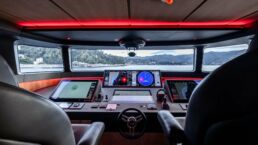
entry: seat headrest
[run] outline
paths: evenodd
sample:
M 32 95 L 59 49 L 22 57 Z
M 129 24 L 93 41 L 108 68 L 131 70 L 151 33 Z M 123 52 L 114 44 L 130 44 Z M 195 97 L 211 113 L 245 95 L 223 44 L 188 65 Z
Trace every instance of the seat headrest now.
M 254 51 L 258 51 L 258 34 L 257 34 L 253 37 L 248 49 L 248 52 Z
M 6 83 L 14 86 L 18 86 L 18 84 L 15 76 L 12 70 L 9 66 L 5 59 L 0 55 L 0 82 Z

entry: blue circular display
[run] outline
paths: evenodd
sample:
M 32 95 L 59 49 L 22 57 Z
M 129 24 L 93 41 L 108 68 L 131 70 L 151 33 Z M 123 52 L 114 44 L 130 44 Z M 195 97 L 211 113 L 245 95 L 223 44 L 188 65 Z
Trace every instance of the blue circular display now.
M 147 87 L 152 85 L 154 82 L 154 77 L 152 73 L 148 71 L 143 71 L 139 73 L 137 77 L 137 82 L 138 80 L 139 85 Z

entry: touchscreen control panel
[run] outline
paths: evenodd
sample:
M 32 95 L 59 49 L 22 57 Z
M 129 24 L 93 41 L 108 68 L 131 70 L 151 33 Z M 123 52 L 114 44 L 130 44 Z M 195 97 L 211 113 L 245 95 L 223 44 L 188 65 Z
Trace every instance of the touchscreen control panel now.
M 50 98 L 51 99 L 55 101 L 69 101 L 78 102 L 82 101 L 82 102 L 86 101 L 90 101 L 92 99 L 98 83 L 98 81 L 94 81 L 78 80 L 64 80 L 62 81 L 61 81 L 56 89 Z
M 197 85 L 198 85 L 199 81 L 167 81 L 166 84 L 168 85 L 169 91 L 171 95 L 173 102 L 188 102 L 193 91 Z
M 159 87 L 163 86 L 161 84 L 160 71 L 156 71 L 140 70 L 122 70 L 124 71 L 116 70 L 109 70 L 104 72 L 104 79 L 103 86 L 106 87 Z

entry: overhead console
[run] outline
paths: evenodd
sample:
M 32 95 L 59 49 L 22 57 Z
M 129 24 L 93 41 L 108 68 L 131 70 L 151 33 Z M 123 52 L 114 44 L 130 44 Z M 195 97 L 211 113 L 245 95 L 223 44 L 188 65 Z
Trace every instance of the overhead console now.
M 160 71 L 152 70 L 153 71 L 137 70 L 108 70 L 104 72 L 104 76 L 103 87 L 132 87 L 143 88 L 147 87 L 149 88 L 162 87 L 161 79 L 160 75 Z

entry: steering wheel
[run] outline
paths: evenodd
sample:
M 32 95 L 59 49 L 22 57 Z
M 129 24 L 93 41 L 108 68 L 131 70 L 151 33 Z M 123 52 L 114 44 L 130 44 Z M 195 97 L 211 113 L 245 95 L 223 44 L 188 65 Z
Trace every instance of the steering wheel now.
M 124 110 L 118 115 L 117 121 L 119 126 L 119 131 L 122 136 L 129 139 L 135 139 L 141 137 L 144 133 L 146 128 L 147 120 L 147 119 L 144 113 L 141 111 L 137 109 L 133 108 L 129 108 Z

